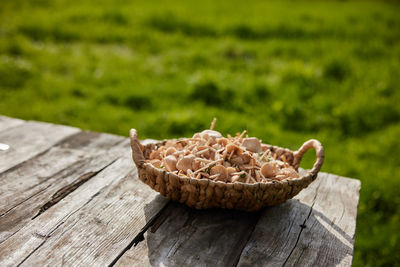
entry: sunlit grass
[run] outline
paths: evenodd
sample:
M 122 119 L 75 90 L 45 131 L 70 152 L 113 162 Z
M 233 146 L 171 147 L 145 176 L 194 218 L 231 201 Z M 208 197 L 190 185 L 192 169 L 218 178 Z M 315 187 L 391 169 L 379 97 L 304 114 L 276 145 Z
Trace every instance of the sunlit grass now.
M 326 159 L 323 171 L 360 179 L 362 187 L 357 228 L 354 265 L 358 266 L 399 265 L 400 237 L 400 199 L 397 189 L 400 185 L 398 179 L 400 122 L 400 26 L 399 5 L 390 2 L 366 1 L 255 1 L 247 3 L 240 1 L 219 2 L 211 1 L 136 2 L 114 1 L 42 1 L 3 1 L 0 6 L 0 113 L 5 115 L 72 125 L 86 129 L 126 135 L 130 127 L 137 128 L 141 138 L 165 138 L 187 136 L 208 126 L 214 115 L 218 118 L 217 129 L 224 133 L 233 133 L 247 129 L 250 135 L 258 136 L 265 142 L 296 149 L 308 138 L 317 138 L 325 145 Z M 314 157 L 309 152 L 304 163 L 305 168 L 311 166 Z

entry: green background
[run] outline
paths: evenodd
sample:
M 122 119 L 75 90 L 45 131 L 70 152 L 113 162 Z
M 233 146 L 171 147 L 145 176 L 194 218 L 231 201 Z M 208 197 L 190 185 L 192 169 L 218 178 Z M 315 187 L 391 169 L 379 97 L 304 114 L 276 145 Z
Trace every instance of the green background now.
M 71 125 L 92 130 L 127 135 L 130 127 L 138 128 L 140 138 L 165 138 L 190 136 L 195 132 L 208 127 L 214 116 L 218 118 L 216 129 L 225 134 L 247 130 L 250 135 L 259 137 L 266 143 L 296 149 L 308 138 L 318 138 L 326 149 L 326 159 L 322 171 L 360 179 L 362 186 L 357 225 L 354 266 L 381 266 L 400 265 L 400 198 L 399 194 L 400 110 L 400 5 L 394 2 L 380 1 L 180 1 L 90 1 L 86 0 L 32 1 L 2 0 L 0 4 L 0 114 L 16 117 Z M 312 167 L 313 153 L 308 153 L 302 167 Z

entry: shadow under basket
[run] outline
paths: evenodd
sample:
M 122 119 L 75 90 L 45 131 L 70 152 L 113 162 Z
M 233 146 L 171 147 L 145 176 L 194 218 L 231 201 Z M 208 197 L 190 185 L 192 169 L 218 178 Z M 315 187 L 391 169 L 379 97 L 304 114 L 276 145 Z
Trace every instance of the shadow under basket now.
M 260 182 L 251 184 L 238 182 L 233 183 L 209 180 L 210 179 L 198 179 L 186 177 L 182 177 L 162 169 L 157 168 L 146 161 L 152 151 L 165 144 L 166 140 L 161 142 L 148 144 L 143 146 L 138 140 L 137 131 L 131 128 L 130 135 L 130 139 L 132 151 L 132 158 L 137 167 L 139 179 L 143 182 L 162 195 L 174 201 L 180 202 L 197 209 L 205 209 L 217 207 L 250 211 L 255 211 L 267 206 L 278 205 L 293 197 L 315 180 L 324 160 L 324 150 L 320 142 L 314 139 L 307 141 L 301 146 L 299 150 L 295 151 L 275 146 L 268 145 L 268 148 L 271 152 L 279 160 L 283 155 L 287 162 L 298 171 L 299 164 L 305 152 L 311 148 L 314 148 L 316 152 L 316 161 L 312 169 L 303 174 L 298 178 L 287 178 L 279 181 L 273 180 L 266 182 Z

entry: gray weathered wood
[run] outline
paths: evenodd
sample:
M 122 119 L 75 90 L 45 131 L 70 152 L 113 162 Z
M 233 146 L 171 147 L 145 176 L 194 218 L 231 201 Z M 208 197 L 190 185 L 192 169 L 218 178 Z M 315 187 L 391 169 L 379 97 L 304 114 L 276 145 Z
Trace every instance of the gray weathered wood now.
M 295 198 L 279 206 L 267 208 L 260 212 L 250 213 L 217 209 L 198 211 L 179 204 L 170 202 L 138 180 L 136 168 L 132 162 L 128 139 L 111 135 L 85 132 L 69 127 L 36 122 L 28 122 L 0 116 L 0 143 L 7 143 L 11 146 L 8 152 L 0 151 L 0 266 L 66 265 L 71 266 L 81 265 L 98 266 L 110 265 L 125 266 L 236 266 L 312 266 L 351 265 L 360 185 L 359 181 L 320 172 L 319 178 Z
M 25 122 L 24 120 L 17 119 L 4 116 L 1 116 L 0 114 L 0 132 L 12 127 L 19 125 Z M 0 138 L 0 143 L 2 143 L 2 141 Z
M 75 187 L 89 179 L 105 167 L 117 159 L 120 155 L 127 148 L 126 138 L 113 135 L 93 133 L 89 132 L 80 132 L 63 141 L 42 154 L 24 162 L 16 169 L 15 168 L 0 174 L 0 242 L 2 242 L 21 228 L 27 222 L 37 214 L 56 202 Z
M 298 195 L 295 200 L 291 200 L 283 205 L 265 210 L 243 252 L 238 265 L 243 266 L 333 266 L 339 265 L 344 266 L 350 266 L 352 261 L 357 211 L 359 196 L 360 184 L 358 180 L 350 179 L 324 173 L 320 173 L 318 179 Z
M 117 262 L 117 266 L 231 266 L 235 264 L 259 217 L 259 213 L 249 213 L 238 211 L 216 209 L 199 211 L 191 209 L 185 206 L 175 203 L 171 203 L 169 207 L 164 211 L 160 218 L 161 222 L 155 222 L 151 232 L 147 231 L 145 237 L 145 241 L 141 242 L 137 247 L 133 247 Z M 156 229 L 158 223 L 163 223 Z
M 0 137 L 1 143 L 7 144 L 10 148 L 5 151 L 0 151 L 0 173 L 27 160 L 36 155 L 37 155 L 50 148 L 56 143 L 68 136 L 80 131 L 79 129 L 67 126 L 56 125 L 47 123 L 35 122 L 31 121 L 12 127 L 0 132 Z
M 47 264 L 51 266 L 64 264 L 69 265 L 106 265 L 111 263 L 130 243 L 140 231 L 143 226 L 166 204 L 167 200 L 159 197 L 157 193 L 139 181 L 136 176 L 136 169 L 132 163 L 129 148 L 128 140 L 126 141 L 127 148 L 120 159 L 115 162 L 31 222 L 0 245 L 0 266 L 22 263 L 27 266 Z
M 146 240 L 126 252 L 117 262 L 117 266 L 133 265 L 138 266 L 235 266 L 238 261 L 240 266 L 281 266 L 285 264 L 289 266 L 296 265 L 312 265 L 325 266 L 334 264 L 351 265 L 352 254 L 354 241 L 355 219 L 358 200 L 359 182 L 322 173 L 319 178 L 293 200 L 289 201 L 282 205 L 265 209 L 262 214 L 233 212 L 221 210 L 199 211 L 191 210 L 182 206 L 174 205 L 162 213 L 169 213 L 166 219 L 161 217 L 162 225 L 154 232 L 147 232 L 145 236 Z M 331 208 L 337 211 L 330 213 Z M 312 246 L 305 248 L 311 242 Z M 340 203 L 339 207 L 333 207 Z

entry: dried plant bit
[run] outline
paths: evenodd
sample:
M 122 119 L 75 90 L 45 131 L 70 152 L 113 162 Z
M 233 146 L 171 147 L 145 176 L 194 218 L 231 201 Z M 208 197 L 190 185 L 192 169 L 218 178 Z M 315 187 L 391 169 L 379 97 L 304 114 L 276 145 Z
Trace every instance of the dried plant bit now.
M 282 161 L 280 160 L 276 160 L 274 163 L 281 168 L 284 168 L 286 164 Z
M 228 157 L 228 160 L 231 160 L 231 158 L 235 151 L 231 151 Z
M 277 180 L 282 180 L 288 177 L 285 175 L 277 175 L 273 178 Z
M 198 157 L 197 159 L 196 157 L 196 160 L 207 164 L 212 162 L 212 161 L 207 159 Z
M 226 169 L 229 176 L 230 176 L 237 171 L 236 168 L 232 167 L 227 167 Z
M 298 178 L 299 176 L 298 172 L 293 169 L 295 168 L 289 167 L 288 168 L 284 168 L 280 170 L 278 175 L 284 175 L 289 178 Z
M 255 183 L 258 182 L 251 176 L 249 176 L 249 183 L 252 183 L 250 184 Z
M 206 169 L 210 167 L 214 164 L 221 163 L 222 160 L 217 160 L 213 161 L 209 163 L 205 166 L 202 168 L 194 172 L 197 173 Z
M 245 170 L 260 170 L 261 168 L 257 166 L 246 165 L 242 165 L 242 166 L 241 168 Z
M 198 173 L 196 177 L 196 179 L 201 179 L 202 177 L 201 178 L 201 173 Z
M 238 139 L 241 139 L 247 131 L 245 129 L 238 137 Z
M 197 145 L 196 147 L 197 151 L 199 151 L 204 150 L 210 148 L 208 146 L 204 145 Z
M 210 129 L 211 130 L 213 130 L 216 122 L 216 118 L 214 117 L 211 124 Z
M 228 153 L 225 149 L 222 154 L 222 159 L 225 160 L 226 160 L 226 158 Z
M 235 175 L 231 177 L 230 180 L 232 183 L 236 182 L 241 178 L 237 175 Z
M 210 174 L 209 179 L 214 180 L 216 180 L 219 176 L 219 174 L 213 174 L 215 175 L 211 175 Z
M 249 183 L 250 179 L 250 175 L 246 175 L 245 182 L 245 183 Z
M 153 159 L 155 160 L 151 160 L 150 162 L 154 167 L 159 168 L 163 165 L 162 164 L 161 160 L 157 159 Z
M 190 151 L 194 151 L 192 150 L 195 149 L 197 147 L 196 144 L 191 144 L 187 146 L 186 149 L 186 150 Z
M 220 146 L 220 145 L 216 143 L 214 144 L 209 148 L 211 148 L 215 150 L 215 151 L 219 150 Z
M 221 146 L 225 147 L 229 142 L 227 138 L 221 137 L 223 138 L 218 138 L 217 140 L 217 144 L 221 145 Z
M 255 173 L 255 178 L 257 182 L 261 182 L 262 181 L 262 177 L 261 176 L 260 171 L 256 170 Z
M 208 153 L 209 155 L 209 148 L 205 148 L 205 149 L 199 151 L 195 153 L 197 156 L 204 155 L 202 154 Z
M 270 150 L 266 150 L 261 156 L 260 159 L 261 161 L 270 154 Z M 262 153 L 261 151 L 260 153 Z
M 190 177 L 195 178 L 194 175 L 194 174 L 191 169 L 187 169 L 187 173 Z
M 198 174 L 200 174 L 200 175 L 206 178 L 209 178 L 211 176 L 208 174 L 203 172 Z
M 231 174 L 234 175 L 240 175 L 238 176 L 242 175 L 246 175 L 246 172 L 244 171 L 238 171 L 240 172 L 235 172 Z
M 262 174 L 262 173 L 260 170 L 259 173 L 260 175 L 263 180 L 267 178 Z
M 217 150 L 211 146 L 208 147 L 209 151 L 216 153 L 217 153 Z

